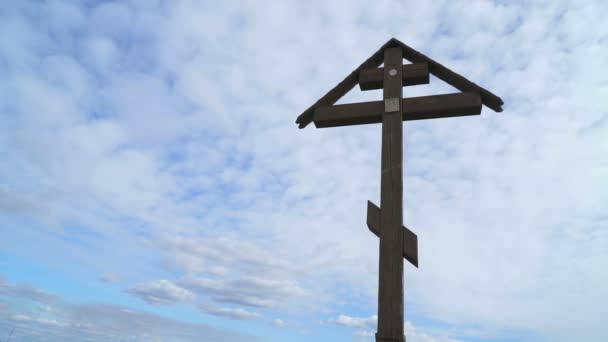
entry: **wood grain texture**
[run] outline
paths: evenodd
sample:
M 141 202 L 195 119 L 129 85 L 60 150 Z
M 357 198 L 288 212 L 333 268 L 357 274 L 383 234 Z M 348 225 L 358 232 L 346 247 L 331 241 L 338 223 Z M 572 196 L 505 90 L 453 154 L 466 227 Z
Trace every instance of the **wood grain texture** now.
M 449 117 L 475 115 L 480 115 L 482 108 L 482 104 L 479 93 L 473 92 L 468 92 L 464 93 L 458 93 L 407 98 L 403 100 L 404 113 L 403 120 L 406 121 L 426 119 L 444 118 Z
M 375 101 L 371 102 L 368 102 L 320 107 L 315 110 L 314 117 L 314 123 L 317 128 L 321 128 L 356 125 L 364 124 L 379 123 L 382 121 L 382 115 L 384 111 L 384 103 L 381 101 Z
M 402 226 L 403 204 L 402 141 L 402 108 L 396 111 L 382 114 L 382 144 L 381 177 L 380 245 L 378 311 L 377 340 L 396 339 L 402 341 L 404 337 L 403 278 L 403 235 Z M 383 99 L 402 99 L 402 50 L 398 48 L 386 48 L 384 56 L 384 86 Z
M 415 63 L 413 64 L 406 64 L 402 66 L 402 70 L 403 86 L 417 85 L 429 83 L 429 78 L 428 63 Z M 360 89 L 364 91 L 367 90 L 382 89 L 383 87 L 384 68 L 373 68 L 371 69 L 366 69 L 361 71 L 359 75 L 359 83 Z
M 474 115 L 480 115 L 482 107 L 479 93 L 469 92 L 467 93 L 461 93 L 415 97 L 402 99 L 402 120 L 404 121 L 441 118 Z M 367 102 L 319 107 L 315 110 L 314 117 L 314 123 L 317 128 L 323 128 L 378 123 L 382 122 L 382 115 L 384 108 L 384 103 L 381 101 Z
M 418 268 L 418 250 L 417 235 L 405 226 L 402 226 L 403 232 L 403 257 L 407 260 L 414 266 Z M 370 201 L 368 201 L 367 214 L 367 225 L 370 231 L 380 238 L 380 209 Z

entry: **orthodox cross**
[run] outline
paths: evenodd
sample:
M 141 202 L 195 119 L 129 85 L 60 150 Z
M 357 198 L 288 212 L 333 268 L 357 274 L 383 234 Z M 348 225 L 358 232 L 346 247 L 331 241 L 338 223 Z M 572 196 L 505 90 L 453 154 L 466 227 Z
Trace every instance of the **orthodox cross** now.
M 367 224 L 370 231 L 380 238 L 378 308 L 377 342 L 405 341 L 404 328 L 403 257 L 418 268 L 418 249 L 417 236 L 403 225 L 403 214 L 402 121 L 473 115 L 481 114 L 482 104 L 497 112 L 502 112 L 503 101 L 495 95 L 399 41 L 393 38 L 343 80 L 297 118 L 296 122 L 302 129 L 313 121 L 317 128 L 382 123 L 381 186 L 380 209 L 368 200 L 367 215 Z M 425 84 L 429 83 L 429 73 L 458 89 L 460 93 L 408 98 L 403 98 L 403 86 Z M 383 89 L 383 101 L 335 105 L 338 100 L 358 84 L 361 90 Z M 404 58 L 413 64 L 403 64 Z M 383 68 L 378 67 L 384 62 Z

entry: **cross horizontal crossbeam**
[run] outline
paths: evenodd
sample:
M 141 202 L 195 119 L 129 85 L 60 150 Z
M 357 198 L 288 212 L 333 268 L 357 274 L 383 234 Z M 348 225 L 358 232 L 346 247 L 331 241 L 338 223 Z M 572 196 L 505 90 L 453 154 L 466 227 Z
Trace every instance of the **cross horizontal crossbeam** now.
M 429 84 L 429 72 L 427 63 L 416 63 L 412 64 L 406 64 L 402 66 L 402 72 L 403 84 L 404 86 L 425 84 Z M 361 90 L 383 89 L 384 68 L 369 68 L 361 71 L 359 75 L 359 85 Z
M 401 100 L 403 111 L 403 121 L 452 117 L 460 116 L 477 115 L 481 113 L 482 102 L 479 93 L 475 92 L 460 93 L 406 98 Z M 366 102 L 319 107 L 315 109 L 313 121 L 317 128 L 321 128 L 356 125 L 378 123 L 382 123 L 382 115 L 385 110 L 385 101 Z

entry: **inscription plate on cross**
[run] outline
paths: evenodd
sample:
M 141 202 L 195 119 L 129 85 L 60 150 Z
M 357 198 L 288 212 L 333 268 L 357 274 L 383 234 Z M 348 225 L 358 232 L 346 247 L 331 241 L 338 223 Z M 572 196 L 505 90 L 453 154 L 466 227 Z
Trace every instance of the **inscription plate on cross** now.
M 388 113 L 393 112 L 398 112 L 399 110 L 399 106 L 401 99 L 399 98 L 391 98 L 384 100 L 385 109 L 383 110 Z

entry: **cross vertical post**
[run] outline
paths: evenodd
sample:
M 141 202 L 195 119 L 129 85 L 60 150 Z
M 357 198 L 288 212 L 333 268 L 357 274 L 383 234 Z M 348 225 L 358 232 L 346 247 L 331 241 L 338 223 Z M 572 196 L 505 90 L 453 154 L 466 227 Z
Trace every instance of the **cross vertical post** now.
M 378 324 L 376 338 L 376 342 L 404 341 L 403 324 L 404 319 L 403 298 L 403 238 L 402 229 L 403 213 L 402 140 L 402 63 L 402 51 L 398 48 L 387 48 L 384 53 L 384 112 L 382 116 L 381 190 L 379 280 L 378 307 Z
M 301 114 L 295 122 L 303 129 L 312 122 L 320 128 L 382 123 L 381 186 L 381 202 L 380 208 L 368 200 L 367 209 L 367 225 L 370 231 L 380 239 L 378 301 L 378 318 L 376 342 L 405 342 L 404 325 L 403 257 L 414 266 L 418 268 L 418 239 L 416 234 L 403 225 L 403 121 L 444 118 L 460 116 L 479 115 L 483 105 L 497 112 L 502 112 L 503 101 L 497 96 L 396 39 L 392 38 L 344 79 Z M 402 87 L 429 83 L 429 73 L 457 89 L 460 93 L 404 98 Z M 383 101 L 378 101 L 344 104 L 334 104 L 358 84 L 361 90 L 383 89 Z M 405 58 L 413 64 L 402 64 Z

